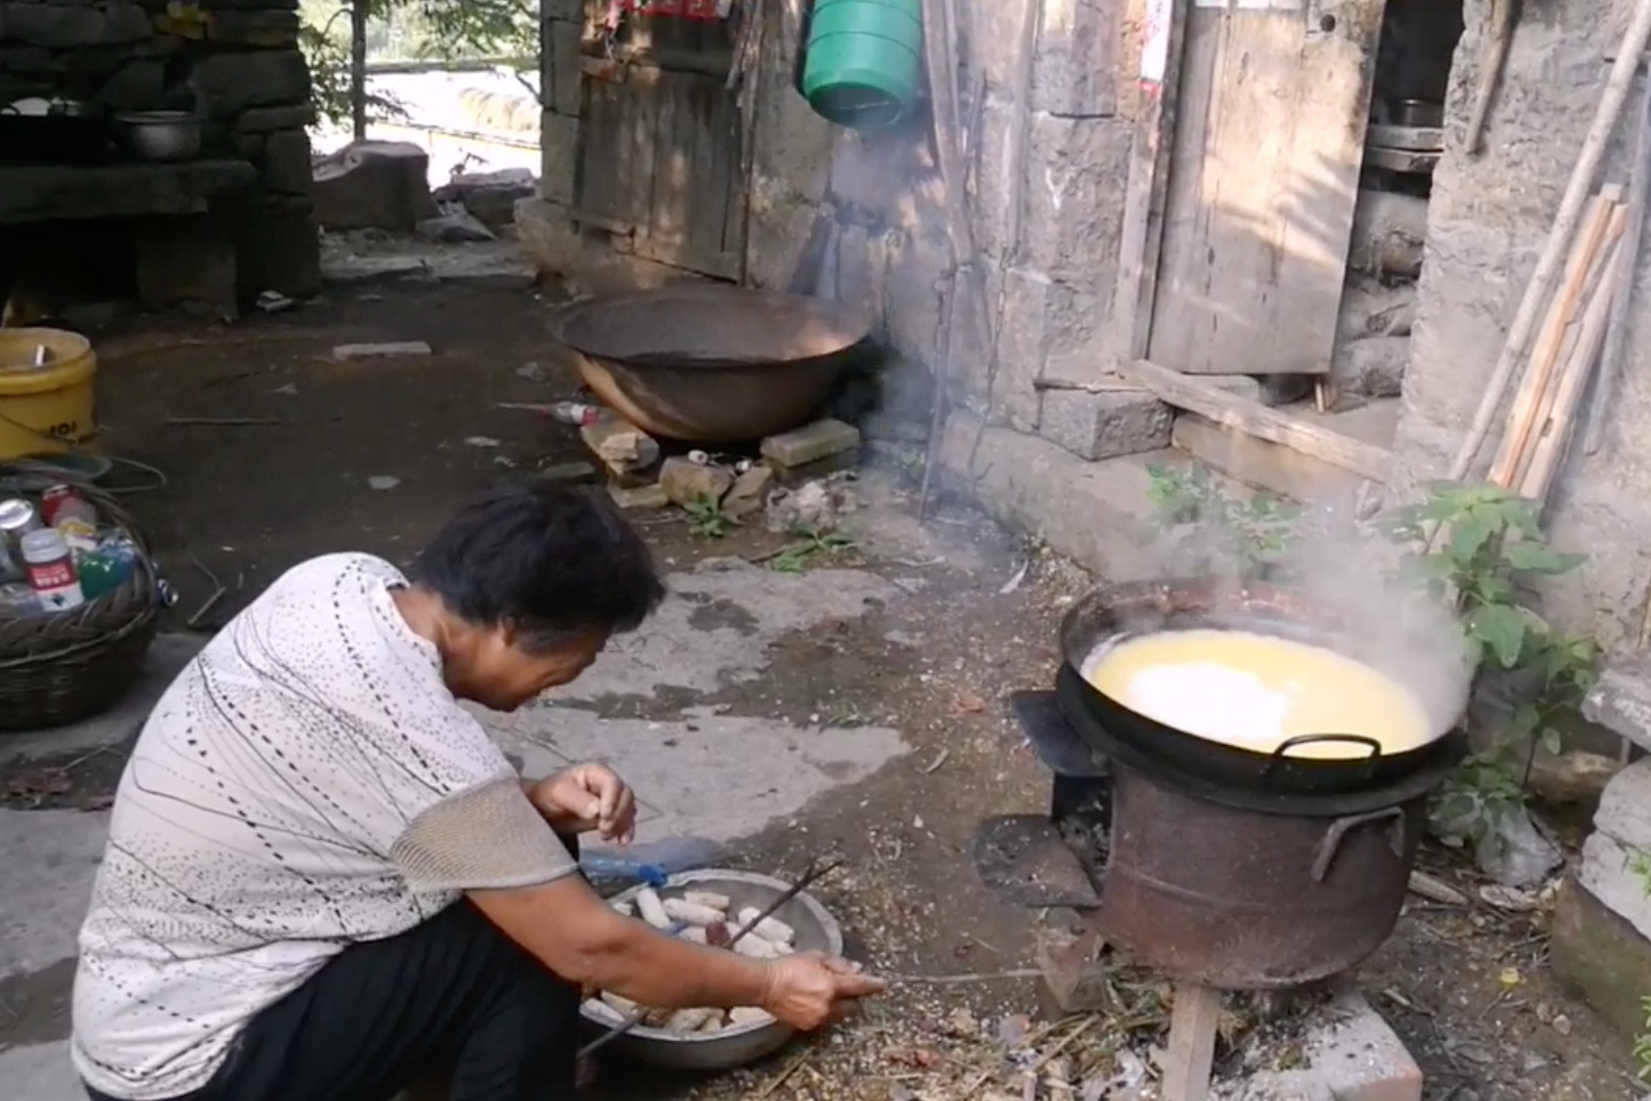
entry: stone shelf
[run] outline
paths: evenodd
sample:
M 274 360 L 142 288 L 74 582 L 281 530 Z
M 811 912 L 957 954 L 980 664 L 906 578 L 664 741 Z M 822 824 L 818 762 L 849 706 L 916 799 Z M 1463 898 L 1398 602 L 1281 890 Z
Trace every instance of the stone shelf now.
M 248 160 L 218 159 L 169 164 L 138 162 L 89 166 L 36 165 L 0 165 L 0 224 L 70 219 L 203 213 L 208 199 L 227 190 L 253 186 L 258 172 Z

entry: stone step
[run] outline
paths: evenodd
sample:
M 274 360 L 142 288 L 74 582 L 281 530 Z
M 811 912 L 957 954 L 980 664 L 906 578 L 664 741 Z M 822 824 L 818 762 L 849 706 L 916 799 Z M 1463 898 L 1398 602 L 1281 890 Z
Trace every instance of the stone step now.
M 1159 578 L 1173 559 L 1178 528 L 1167 524 L 1151 496 L 1152 468 L 1187 469 L 1195 462 L 1187 453 L 1168 448 L 1089 462 L 1051 441 L 1006 427 L 984 426 L 974 415 L 958 412 L 947 419 L 937 457 L 949 488 L 976 502 L 999 522 L 1037 537 L 1057 553 L 1114 582 Z M 1216 484 L 1242 499 L 1249 490 L 1218 475 Z

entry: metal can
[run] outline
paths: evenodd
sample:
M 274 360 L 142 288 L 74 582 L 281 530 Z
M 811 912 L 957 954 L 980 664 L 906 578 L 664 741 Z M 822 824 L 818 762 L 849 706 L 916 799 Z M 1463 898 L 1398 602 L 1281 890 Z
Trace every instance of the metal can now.
M 17 546 L 22 536 L 43 526 L 37 511 L 31 502 L 23 498 L 0 499 L 0 540 L 13 547 Z
M 21 536 L 40 527 L 39 517 L 34 507 L 28 500 L 20 498 L 0 499 L 0 581 L 23 577 L 24 573 L 18 548 Z
M 54 528 L 42 528 L 27 533 L 20 542 L 21 557 L 29 586 L 34 592 L 42 610 L 49 613 L 69 610 L 85 603 L 85 598 L 79 582 L 71 549 L 63 534 Z
M 70 485 L 57 485 L 49 488 L 42 494 L 40 512 L 45 524 L 61 532 L 73 550 L 86 554 L 97 548 L 97 509 Z

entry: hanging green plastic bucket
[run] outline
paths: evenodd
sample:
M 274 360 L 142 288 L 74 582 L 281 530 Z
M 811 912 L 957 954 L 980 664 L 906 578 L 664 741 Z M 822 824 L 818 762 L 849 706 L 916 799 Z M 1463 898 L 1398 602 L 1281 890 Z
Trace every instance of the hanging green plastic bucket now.
M 924 49 L 921 0 L 816 0 L 810 17 L 802 89 L 814 111 L 833 123 L 857 130 L 879 129 L 899 121 L 920 97 Z

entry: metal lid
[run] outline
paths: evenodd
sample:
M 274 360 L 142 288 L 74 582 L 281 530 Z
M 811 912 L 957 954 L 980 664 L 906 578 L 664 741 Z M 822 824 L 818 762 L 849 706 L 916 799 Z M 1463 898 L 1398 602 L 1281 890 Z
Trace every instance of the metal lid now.
M 39 525 L 38 513 L 30 502 L 20 497 L 0 501 L 0 532 L 13 534 L 27 531 Z

